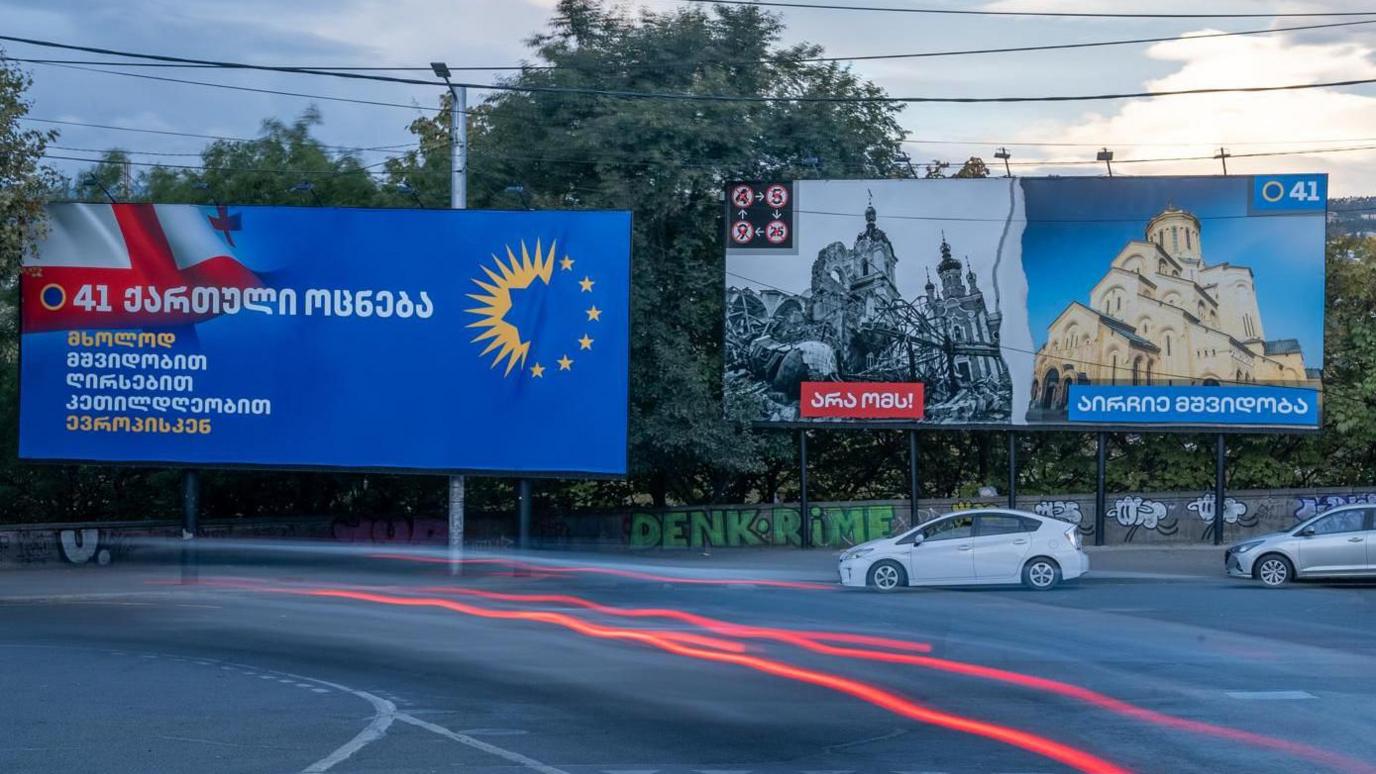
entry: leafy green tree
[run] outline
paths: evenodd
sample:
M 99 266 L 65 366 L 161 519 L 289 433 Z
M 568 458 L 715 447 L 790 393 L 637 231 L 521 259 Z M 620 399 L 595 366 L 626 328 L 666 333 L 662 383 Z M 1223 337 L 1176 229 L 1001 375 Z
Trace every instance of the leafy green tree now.
M 30 102 L 24 97 L 31 80 L 26 74 L 0 58 L 0 518 L 8 520 L 21 517 L 40 474 L 17 463 L 18 408 L 18 280 L 22 254 L 29 241 L 44 228 L 42 203 L 61 182 L 41 161 L 47 144 L 56 137 L 55 133 L 25 129 L 20 122 L 30 109 Z
M 982 158 L 975 156 L 971 156 L 952 177 L 957 178 L 984 178 L 989 177 L 990 172 Z
M 722 416 L 721 385 L 723 185 L 730 179 L 895 176 L 900 134 L 894 106 L 880 103 L 754 102 L 646 99 L 536 91 L 500 93 L 470 113 L 470 206 L 513 209 L 524 204 L 507 189 L 520 188 L 536 208 L 626 208 L 634 211 L 632 390 L 630 455 L 637 490 L 648 492 L 653 502 L 711 500 L 752 489 L 741 477 L 770 474 L 769 461 L 790 457 L 793 446 L 787 436 L 751 432 L 742 418 Z M 756 97 L 876 97 L 883 93 L 838 64 L 804 61 L 821 53 L 816 45 L 778 46 L 782 26 L 777 17 L 751 7 L 690 8 L 630 17 L 593 0 L 562 0 L 549 30 L 532 39 L 536 65 L 511 78 L 511 86 Z M 425 199 L 444 201 L 448 186 L 447 118 L 415 122 L 420 149 L 388 167 L 389 180 L 423 190 Z M 582 487 L 594 505 L 626 495 L 624 486 Z

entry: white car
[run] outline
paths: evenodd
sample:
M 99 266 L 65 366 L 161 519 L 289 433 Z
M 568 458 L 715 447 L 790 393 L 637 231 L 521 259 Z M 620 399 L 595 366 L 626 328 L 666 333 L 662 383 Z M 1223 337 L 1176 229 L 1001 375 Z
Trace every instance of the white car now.
M 1376 577 L 1376 509 L 1369 505 L 1350 505 L 1333 508 L 1288 530 L 1261 536 L 1230 546 L 1225 552 L 1225 566 L 1229 575 L 1260 580 L 1266 587 L 1278 587 L 1298 578 Z
M 842 585 L 890 591 L 902 586 L 925 585 L 955 585 L 1022 584 L 1034 590 L 1045 590 L 1089 572 L 1089 559 L 1083 551 L 1075 524 L 1022 511 L 1002 509 L 981 509 L 944 514 L 898 536 L 869 541 L 842 552 L 838 564 Z

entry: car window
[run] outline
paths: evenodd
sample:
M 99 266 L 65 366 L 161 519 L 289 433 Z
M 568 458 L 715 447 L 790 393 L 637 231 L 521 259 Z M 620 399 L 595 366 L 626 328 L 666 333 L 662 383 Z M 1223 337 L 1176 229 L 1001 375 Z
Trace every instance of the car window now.
M 1015 516 L 1003 514 L 983 514 L 978 517 L 978 533 L 980 537 L 1019 533 L 1034 530 L 1038 527 L 1034 525 L 1029 530 L 1024 522 L 1031 521 Z
M 1314 522 L 1310 527 L 1316 535 L 1332 534 L 1364 530 L 1366 513 L 1365 509 L 1352 509 L 1328 515 Z
M 935 540 L 957 539 L 971 537 L 973 533 L 974 515 L 956 515 L 936 522 L 923 530 L 924 541 L 929 542 Z

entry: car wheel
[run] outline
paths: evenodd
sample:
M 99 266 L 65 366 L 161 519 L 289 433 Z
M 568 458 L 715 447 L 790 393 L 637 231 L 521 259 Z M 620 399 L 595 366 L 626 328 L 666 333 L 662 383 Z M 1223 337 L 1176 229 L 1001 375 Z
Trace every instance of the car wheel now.
M 1038 591 L 1050 590 L 1059 584 L 1061 580 L 1061 571 L 1058 565 L 1054 560 L 1044 557 L 1036 557 L 1025 564 L 1022 574 L 1022 581 L 1024 586 L 1030 589 Z
M 874 564 L 869 571 L 867 580 L 870 587 L 881 592 L 890 592 L 907 585 L 907 577 L 905 569 L 898 563 L 890 560 L 884 560 Z
M 1267 587 L 1276 588 L 1284 585 L 1293 579 L 1294 575 L 1293 564 L 1285 557 L 1279 554 L 1270 554 L 1260 558 L 1254 569 L 1254 576 Z

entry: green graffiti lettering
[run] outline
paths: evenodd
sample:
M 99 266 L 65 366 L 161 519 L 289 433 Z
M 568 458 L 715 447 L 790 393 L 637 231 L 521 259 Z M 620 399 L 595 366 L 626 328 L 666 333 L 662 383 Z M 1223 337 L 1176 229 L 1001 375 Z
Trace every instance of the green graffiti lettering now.
M 633 513 L 631 518 L 630 531 L 630 546 L 635 547 L 657 547 L 660 543 L 662 532 L 660 521 L 656 514 L 644 513 Z
M 703 547 L 704 543 L 708 546 L 725 546 L 723 515 L 721 511 L 702 512 L 695 511 L 690 513 L 689 538 L 690 546 L 696 548 Z
M 865 512 L 863 508 L 831 508 L 823 509 L 822 519 L 826 536 L 826 545 L 835 546 L 864 542 Z
M 740 511 L 733 510 L 724 512 L 725 545 L 735 547 L 746 545 L 760 545 L 762 541 L 759 536 L 751 528 L 756 518 L 757 512 L 753 510 Z
M 797 509 L 780 507 L 772 509 L 773 525 L 771 533 L 771 544 L 776 546 L 795 545 L 800 545 L 800 517 Z
M 669 512 L 662 515 L 663 535 L 663 547 L 668 548 L 680 548 L 687 547 L 687 539 L 685 533 L 687 514 L 683 512 Z
M 866 506 L 866 529 L 867 539 L 872 540 L 889 536 L 892 529 L 892 523 L 894 516 L 893 506 L 886 505 Z
M 823 520 L 821 517 L 821 509 L 816 507 L 810 507 L 809 510 L 812 516 L 810 520 L 810 526 L 811 542 L 813 546 L 825 546 L 825 533 Z

